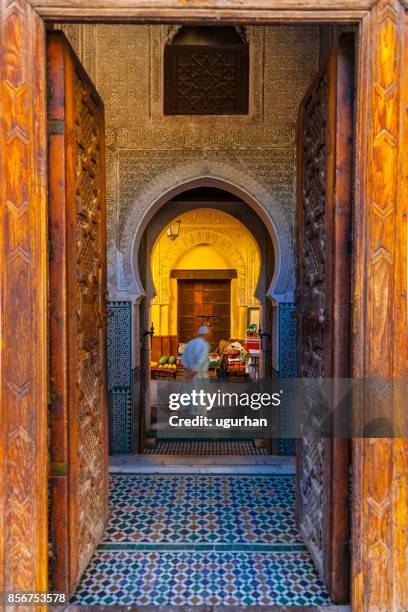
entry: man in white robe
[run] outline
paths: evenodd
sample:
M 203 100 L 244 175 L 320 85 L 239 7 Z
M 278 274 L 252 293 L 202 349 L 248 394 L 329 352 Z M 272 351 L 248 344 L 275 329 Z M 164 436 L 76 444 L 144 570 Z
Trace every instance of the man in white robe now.
M 182 361 L 186 369 L 185 375 L 187 379 L 203 379 L 208 378 L 209 356 L 209 342 L 208 344 L 209 330 L 207 326 L 201 326 L 198 331 L 198 337 L 188 342 L 182 355 Z

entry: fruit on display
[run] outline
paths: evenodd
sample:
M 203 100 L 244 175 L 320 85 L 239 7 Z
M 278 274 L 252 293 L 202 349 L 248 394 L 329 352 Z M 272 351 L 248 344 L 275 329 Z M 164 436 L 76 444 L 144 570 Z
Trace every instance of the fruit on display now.
M 241 352 L 237 349 L 233 348 L 229 348 L 229 349 L 224 350 L 224 355 L 228 356 L 230 358 L 235 358 L 239 357 L 240 353 Z
M 171 356 L 168 358 L 168 362 L 170 365 L 174 365 L 176 362 L 176 358 L 175 356 Z
M 164 355 L 160 357 L 159 361 L 159 365 L 164 365 L 168 363 L 169 357 L 166 355 Z
M 175 363 L 167 363 L 168 356 L 164 356 L 160 358 L 159 362 L 155 361 L 150 361 L 151 368 L 175 370 L 177 367 Z M 166 362 L 162 361 L 166 360 Z

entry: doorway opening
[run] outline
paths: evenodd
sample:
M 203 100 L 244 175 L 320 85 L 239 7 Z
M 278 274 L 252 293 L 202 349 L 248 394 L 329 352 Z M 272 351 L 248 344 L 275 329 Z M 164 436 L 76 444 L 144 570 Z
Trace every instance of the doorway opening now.
M 142 323 L 144 329 L 155 331 L 148 343 L 150 351 L 141 346 L 141 354 L 146 357 L 142 379 L 151 382 L 146 385 L 145 406 L 146 435 L 144 452 L 162 454 L 244 454 L 266 454 L 272 452 L 265 440 L 252 441 L 244 438 L 232 444 L 233 439 L 208 439 L 197 431 L 188 439 L 180 439 L 176 432 L 170 438 L 162 437 L 157 419 L 157 382 L 165 380 L 182 380 L 185 375 L 182 353 L 187 343 L 195 337 L 200 326 L 208 326 L 210 347 L 208 374 L 214 380 L 248 381 L 270 376 L 273 368 L 272 357 L 276 335 L 262 333 L 264 329 L 269 329 L 272 316 L 273 304 L 267 293 L 271 286 L 276 261 L 272 240 L 260 216 L 237 195 L 221 188 L 222 182 L 217 180 L 216 186 L 188 187 L 163 205 L 149 223 L 141 242 L 146 251 L 138 256 L 140 277 L 146 278 L 146 318 Z M 170 234 L 171 228 L 177 226 L 177 238 Z
M 85 141 L 67 149 L 77 160 L 73 201 L 86 204 L 72 216 L 73 227 L 86 239 L 90 259 L 96 222 L 88 203 L 96 204 L 100 192 L 91 186 L 97 153 L 106 150 L 108 205 L 108 317 L 111 324 L 109 370 L 111 449 L 121 440 L 132 458 L 113 457 L 111 483 L 111 516 L 101 544 L 92 522 L 92 508 L 79 502 L 96 484 L 90 465 L 98 463 L 93 452 L 96 428 L 92 402 L 85 403 L 83 414 L 74 415 L 79 438 L 88 424 L 88 430 L 79 444 L 79 457 L 68 458 L 79 470 L 52 474 L 52 479 L 77 477 L 78 493 L 74 501 L 83 519 L 81 531 L 73 521 L 68 525 L 69 551 L 61 552 L 53 541 L 56 569 L 54 577 L 66 586 L 66 568 L 71 562 L 69 586 L 71 592 L 86 571 L 76 601 L 87 602 L 86 581 L 97 575 L 107 556 L 110 573 L 123 549 L 112 546 L 119 541 L 128 546 L 129 564 L 143 543 L 142 560 L 147 563 L 149 546 L 161 545 L 156 572 L 173 543 L 179 546 L 171 560 L 183 583 L 188 580 L 184 556 L 196 542 L 203 546 L 198 562 L 206 565 L 205 549 L 217 540 L 220 565 L 209 596 L 199 576 L 199 600 L 172 593 L 170 581 L 165 603 L 220 603 L 215 592 L 225 563 L 237 564 L 237 557 L 227 560 L 221 555 L 232 542 L 234 553 L 244 553 L 245 563 L 253 563 L 253 546 L 271 544 L 262 563 L 270 568 L 278 552 L 287 551 L 281 572 L 270 574 L 264 601 L 254 596 L 262 578 L 257 576 L 252 598 L 240 591 L 231 595 L 231 604 L 283 603 L 273 588 L 274 580 L 288 580 L 292 565 L 304 563 L 300 578 L 291 585 L 297 593 L 305 573 L 313 577 L 300 598 L 286 593 L 290 602 L 346 601 L 348 596 L 348 491 L 349 451 L 344 445 L 317 442 L 305 422 L 297 455 L 298 528 L 295 519 L 295 460 L 257 469 L 256 461 L 248 462 L 240 480 L 219 475 L 189 477 L 183 466 L 167 481 L 156 467 L 148 472 L 139 455 L 155 445 L 154 374 L 177 374 L 177 358 L 200 322 L 210 326 L 214 375 L 262 378 L 283 375 L 283 355 L 293 352 L 295 296 L 295 229 L 304 252 L 298 254 L 297 295 L 300 338 L 297 366 L 306 375 L 323 377 L 332 365 L 323 354 L 344 339 L 337 327 L 328 340 L 325 317 L 331 304 L 342 307 L 351 278 L 341 275 L 343 292 L 334 281 L 341 276 L 332 246 L 340 243 L 342 255 L 350 225 L 337 223 L 333 210 L 350 213 L 349 181 L 352 155 L 335 156 L 352 145 L 353 73 L 354 44 L 350 33 L 348 44 L 333 28 L 289 27 L 238 29 L 250 58 L 248 113 L 221 115 L 213 130 L 207 114 L 173 115 L 163 112 L 162 49 L 178 35 L 173 27 L 159 26 L 66 25 L 64 29 L 88 66 L 105 102 L 106 144 L 86 144 L 97 134 L 84 100 L 92 82 L 75 59 L 64 83 L 77 88 L 75 130 L 82 129 Z M 86 304 L 88 320 L 78 335 L 91 341 L 80 355 L 95 368 L 93 336 L 92 297 L 98 290 L 98 271 L 88 269 L 84 246 L 84 276 L 70 278 Z M 142 600 L 138 583 L 150 584 L 138 562 L 135 575 L 124 577 L 128 594 L 103 596 L 94 584 L 100 602 L 163 603 L 156 590 Z M 117 100 L 125 100 L 116 83 L 129 84 L 126 52 L 141 72 L 132 85 L 143 83 L 142 93 L 135 85 L 124 109 Z M 217 362 L 215 353 L 224 339 L 227 349 L 238 343 L 250 355 L 248 360 Z M 58 521 L 72 515 L 72 481 L 63 504 L 52 501 L 53 535 L 58 531 Z M 165 490 L 173 500 L 177 489 L 186 512 L 162 528 L 173 508 L 164 504 Z M 151 64 L 133 56 L 135 27 L 148 52 Z M 140 518 L 142 497 L 148 521 L 119 526 L 125 504 L 132 518 Z M 255 448 L 276 458 L 278 448 L 273 441 Z M 186 534 L 181 523 L 204 500 Z M 55 118 L 56 141 L 66 127 L 65 119 Z M 283 99 L 275 84 L 293 78 Z M 223 512 L 212 514 L 210 506 L 222 495 Z M 265 53 L 274 59 L 274 71 L 266 75 Z M 298 171 L 298 211 L 295 215 L 295 167 Z M 333 376 L 345 371 L 347 360 L 342 358 L 339 368 L 330 370 Z M 112 57 L 115 43 L 126 45 L 119 57 Z M 342 190 L 333 189 L 340 163 Z M 257 526 L 257 512 L 263 512 L 264 524 Z M 343 84 L 347 89 L 348 105 L 343 106 Z M 71 57 L 72 49 L 63 41 L 65 55 Z M 272 523 L 275 512 L 280 515 L 280 527 Z M 106 507 L 101 503 L 100 523 L 106 516 Z M 88 44 L 93 45 L 91 56 L 83 53 Z M 234 519 L 240 523 L 239 533 L 234 532 Z M 229 515 L 229 490 L 234 518 Z M 281 496 L 283 482 L 290 494 Z M 217 532 L 214 522 L 227 525 Z M 297 122 L 297 106 L 301 105 L 301 119 Z M 86 371 L 92 385 L 94 370 Z M 147 72 L 142 74 L 145 65 L 156 66 Z M 333 499 L 340 490 L 343 499 Z M 193 536 L 201 528 L 203 537 Z M 53 428 L 63 427 L 56 419 Z

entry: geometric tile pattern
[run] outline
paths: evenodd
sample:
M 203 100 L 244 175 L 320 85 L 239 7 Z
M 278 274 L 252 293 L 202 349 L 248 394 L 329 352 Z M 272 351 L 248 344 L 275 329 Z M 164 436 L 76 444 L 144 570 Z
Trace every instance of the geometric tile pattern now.
M 107 348 L 108 370 L 108 385 L 109 389 L 118 388 L 129 388 L 131 384 L 131 302 L 107 302 L 107 308 L 109 313 L 107 331 Z
M 130 453 L 132 448 L 132 421 L 133 423 L 132 397 L 131 388 L 127 390 L 121 389 L 115 389 L 109 392 L 110 414 L 110 426 L 112 442 L 111 453 Z
M 183 475 L 141 475 L 137 477 L 117 475 L 111 477 L 110 504 L 110 517 L 103 542 L 164 543 L 220 543 L 224 544 L 243 543 L 273 543 L 277 544 L 302 543 L 295 521 L 295 480 L 293 476 L 271 476 Z
M 331 603 L 307 553 L 270 552 L 262 553 L 228 552 L 122 552 L 102 551 L 95 555 L 76 593 L 73 603 L 84 605 L 151 605 L 174 606 L 205 605 L 226 605 L 237 606 L 241 609 L 246 606 L 295 605 L 322 605 Z
M 267 455 L 267 448 L 257 447 L 252 440 L 213 441 L 207 441 L 201 440 L 195 441 L 177 440 L 179 441 L 169 440 L 159 440 L 154 448 L 145 448 L 144 454 L 167 455 L 192 456 L 225 455 L 243 456 L 262 455 Z
M 109 314 L 107 328 L 107 367 L 110 413 L 111 453 L 127 453 L 132 451 L 132 381 L 131 358 L 131 302 L 108 302 L 107 306 Z
M 279 372 L 278 374 L 280 378 L 296 378 L 297 374 L 297 345 L 296 338 L 297 328 L 296 319 L 292 316 L 296 309 L 295 304 L 289 303 L 279 303 Z M 293 456 L 296 452 L 296 442 L 294 438 L 288 437 L 288 421 L 292 423 L 292 417 L 288 417 L 284 410 L 284 404 L 279 408 L 278 436 L 280 432 L 282 436 L 277 438 L 277 453 L 280 455 Z
M 279 303 L 279 378 L 295 378 L 297 375 L 297 357 L 296 334 L 296 320 L 292 316 L 296 309 L 296 305 L 291 303 Z
M 240 609 L 250 606 L 314 606 L 330 604 L 326 591 L 301 540 L 294 521 L 294 476 L 154 475 L 121 475 L 111 475 L 110 504 L 110 521 L 103 541 L 99 546 L 72 600 L 73 604 L 85 606 L 137 606 L 150 605 L 175 606 L 219 605 L 236 606 Z

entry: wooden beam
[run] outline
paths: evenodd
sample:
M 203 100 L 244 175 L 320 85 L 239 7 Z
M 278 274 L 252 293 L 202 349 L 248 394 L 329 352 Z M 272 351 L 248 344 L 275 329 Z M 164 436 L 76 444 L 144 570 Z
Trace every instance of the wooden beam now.
M 405 418 L 406 400 L 393 382 L 408 378 L 407 248 L 408 181 L 408 16 L 398 0 L 380 0 L 362 25 L 360 43 L 359 103 L 357 149 L 357 182 L 355 232 L 355 284 L 354 309 L 353 375 L 357 378 L 378 380 L 376 391 L 359 393 L 357 420 L 366 422 L 374 408 L 385 413 L 387 406 L 390 419 L 396 421 L 400 414 Z M 353 563 L 352 608 L 361 611 L 406 610 L 408 606 L 407 563 L 407 464 L 408 450 L 406 438 L 357 438 L 353 443 L 353 534 L 352 539 Z
M 0 375 L 0 591 L 47 591 L 47 345 L 46 326 L 47 304 L 46 252 L 47 244 L 46 205 L 46 150 L 44 30 L 42 21 L 25 0 L 0 0 L 0 174 L 1 178 L 0 233 L 0 334 L 1 340 Z
M 77 9 L 99 8 L 106 11 L 113 11 L 126 9 L 143 8 L 160 10 L 176 8 L 180 13 L 184 13 L 186 9 L 193 8 L 210 10 L 215 9 L 242 10 L 248 11 L 269 10 L 352 10 L 370 10 L 375 4 L 377 0 L 257 0 L 31 0 L 32 7 L 43 6 Z
M 168 21 L 183 22 L 195 20 L 204 21 L 229 21 L 253 23 L 299 21 L 354 22 L 359 21 L 372 7 L 376 0 L 222 0 L 59 0 L 31 0 L 33 7 L 43 18 L 62 21 L 66 20 L 70 21 L 87 20 L 112 22 L 136 21 L 143 22 Z
M 237 278 L 237 270 L 233 269 L 213 270 L 206 270 L 171 270 L 170 274 L 170 278 L 181 279 L 190 279 L 194 280 L 201 279 L 209 279 L 213 280 L 220 279 L 232 279 Z

